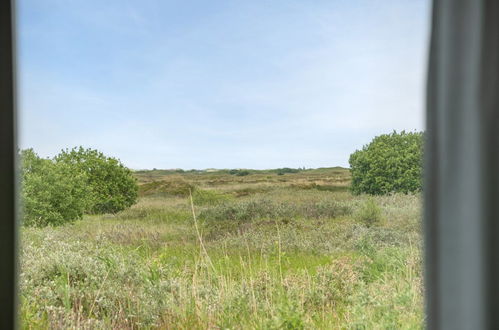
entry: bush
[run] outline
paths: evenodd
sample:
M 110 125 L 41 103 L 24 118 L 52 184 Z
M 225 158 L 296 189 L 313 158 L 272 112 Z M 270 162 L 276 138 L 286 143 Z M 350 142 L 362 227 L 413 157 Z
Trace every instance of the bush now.
M 51 160 L 41 158 L 31 149 L 20 151 L 21 165 L 21 178 L 22 182 L 21 195 L 21 204 L 23 211 L 23 224 L 27 226 L 37 226 L 58 225 L 80 219 L 91 202 L 89 198 L 90 190 L 87 184 L 87 176 L 83 173 L 74 173 L 71 167 L 65 164 L 58 164 Z
M 87 212 L 91 213 L 116 213 L 132 205 L 136 202 L 138 191 L 138 186 L 136 180 L 131 170 L 127 168 L 118 160 L 114 158 L 106 156 L 97 150 L 87 149 L 80 147 L 69 150 L 63 150 L 55 159 L 57 164 L 64 164 L 72 168 L 74 175 L 84 175 L 87 179 L 87 183 L 91 191 L 91 202 Z
M 387 194 L 393 192 L 401 192 L 406 193 L 420 191 L 422 186 L 421 173 L 422 175 L 422 159 L 423 133 L 414 132 L 408 133 L 404 131 L 398 133 L 394 131 L 393 133 L 381 135 L 374 138 L 370 144 L 364 146 L 362 150 L 358 150 L 351 154 L 349 161 L 352 175 L 352 181 L 351 188 L 353 193 L 357 194 L 364 193 L 376 195 Z

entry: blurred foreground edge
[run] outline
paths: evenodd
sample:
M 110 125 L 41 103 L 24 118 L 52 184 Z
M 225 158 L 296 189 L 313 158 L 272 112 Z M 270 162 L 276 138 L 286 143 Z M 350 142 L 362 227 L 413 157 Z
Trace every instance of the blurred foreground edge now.
M 15 162 L 16 152 L 15 129 L 15 68 L 13 0 L 0 0 L 0 264 L 0 329 L 12 329 L 17 327 L 17 276 L 16 245 L 17 237 L 16 214 L 16 196 L 15 191 L 16 187 Z
M 499 2 L 492 0 L 434 0 L 427 92 L 427 118 L 425 160 L 424 216 L 425 248 L 426 326 L 430 329 L 499 329 L 499 290 L 499 162 Z

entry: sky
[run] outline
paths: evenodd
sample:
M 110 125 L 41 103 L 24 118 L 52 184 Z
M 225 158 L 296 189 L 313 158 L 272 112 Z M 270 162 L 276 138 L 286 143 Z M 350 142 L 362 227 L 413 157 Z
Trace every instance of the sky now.
M 83 145 L 119 159 L 132 169 L 171 168 L 195 169 L 216 168 L 241 168 L 316 167 L 347 166 L 349 155 L 369 142 L 374 136 L 396 130 L 424 130 L 424 97 L 430 12 L 428 0 L 140 0 L 18 0 L 19 141 L 21 148 L 33 148 L 42 157 L 52 157 L 62 149 Z

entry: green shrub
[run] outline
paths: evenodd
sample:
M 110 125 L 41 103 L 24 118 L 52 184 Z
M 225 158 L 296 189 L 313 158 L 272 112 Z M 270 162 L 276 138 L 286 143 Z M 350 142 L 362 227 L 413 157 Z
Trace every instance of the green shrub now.
M 382 218 L 381 210 L 373 198 L 369 198 L 363 205 L 361 205 L 356 215 L 356 219 L 361 222 L 368 227 L 370 227 L 381 222 Z
M 115 213 L 133 205 L 136 201 L 138 192 L 138 188 L 136 180 L 131 170 L 127 168 L 116 158 L 108 157 L 96 150 L 81 147 L 70 150 L 64 150 L 54 158 L 57 164 L 64 164 L 71 167 L 74 175 L 85 175 L 87 179 L 87 183 L 91 191 L 91 203 L 88 209 L 89 213 Z
M 292 303 L 286 299 L 285 301 L 281 303 L 282 305 L 278 310 L 278 316 L 273 320 L 273 324 L 268 327 L 272 329 L 277 329 L 298 330 L 305 329 L 305 324 L 303 319 L 304 313 L 297 307 L 296 303 Z
M 357 194 L 364 193 L 377 195 L 386 194 L 393 192 L 401 192 L 406 193 L 420 191 L 422 186 L 421 176 L 422 172 L 423 133 L 417 132 L 406 133 L 405 131 L 398 133 L 394 131 L 392 134 L 385 134 L 375 137 L 372 142 L 350 155 L 349 161 L 351 169 L 352 179 L 351 188 L 353 193 Z
M 20 155 L 21 161 L 21 178 L 22 182 L 21 195 L 21 204 L 23 212 L 23 224 L 27 226 L 35 226 L 58 225 L 81 218 L 84 212 L 88 207 L 91 202 L 89 198 L 90 190 L 86 183 L 87 179 L 85 173 L 74 173 L 71 167 L 66 164 L 56 163 L 51 160 L 41 158 L 31 149 L 21 151 Z

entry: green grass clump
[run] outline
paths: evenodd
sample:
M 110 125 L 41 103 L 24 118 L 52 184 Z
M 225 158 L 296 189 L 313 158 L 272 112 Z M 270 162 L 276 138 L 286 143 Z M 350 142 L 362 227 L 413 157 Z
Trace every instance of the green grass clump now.
M 356 215 L 356 219 L 368 227 L 379 224 L 382 220 L 382 213 L 381 209 L 377 204 L 375 200 L 371 196 L 361 205 Z
M 215 205 L 230 200 L 232 196 L 215 191 L 213 190 L 197 189 L 192 193 L 193 201 L 196 205 Z

